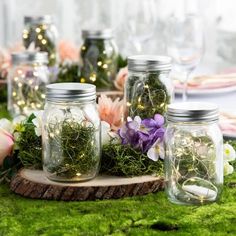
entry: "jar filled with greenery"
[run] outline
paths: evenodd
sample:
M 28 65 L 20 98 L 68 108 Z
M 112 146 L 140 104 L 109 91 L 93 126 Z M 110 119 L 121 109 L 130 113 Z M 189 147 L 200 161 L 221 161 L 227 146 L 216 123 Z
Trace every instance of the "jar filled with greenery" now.
M 167 105 L 171 103 L 173 91 L 173 88 L 171 80 L 169 77 L 169 73 L 171 68 L 171 58 L 166 56 L 140 55 L 135 56 L 128 57 L 128 79 L 126 83 L 125 90 L 125 100 L 126 112 L 125 116 L 129 116 L 133 118 L 136 116 L 139 116 L 143 119 L 147 118 L 152 117 L 156 114 L 164 115 L 167 109 Z
M 43 168 L 48 178 L 55 181 L 69 182 L 78 181 L 83 181 L 91 179 L 95 177 L 99 169 L 101 144 L 100 143 L 100 119 L 96 107 L 96 87 L 90 84 L 72 83 L 59 83 L 55 84 L 47 85 L 46 98 L 46 103 L 43 118 L 43 131 L 42 135 L 43 145 Z
M 22 52 L 12 54 L 12 66 L 10 71 L 8 75 L 8 109 L 13 117 L 20 115 L 28 115 L 37 110 L 43 109 L 44 105 L 46 85 L 50 83 L 49 78 L 49 71 L 47 65 L 48 61 L 48 57 L 46 52 Z
M 118 50 L 114 40 L 112 30 L 108 29 L 103 30 L 82 30 L 82 37 L 84 41 L 81 47 L 81 70 L 80 83 L 90 83 L 96 85 L 98 91 L 111 90 L 114 86 L 114 80 L 117 72 L 118 62 Z
M 58 33 L 56 27 L 54 23 L 53 17 L 49 15 L 44 15 L 46 16 L 37 16 L 39 17 L 31 16 L 25 16 L 24 21 L 25 26 L 23 32 L 22 36 L 23 38 L 23 43 L 26 49 L 30 47 L 33 44 L 34 47 L 40 51 L 48 52 L 49 64 L 47 64 L 51 67 L 56 65 L 57 63 L 57 43 Z

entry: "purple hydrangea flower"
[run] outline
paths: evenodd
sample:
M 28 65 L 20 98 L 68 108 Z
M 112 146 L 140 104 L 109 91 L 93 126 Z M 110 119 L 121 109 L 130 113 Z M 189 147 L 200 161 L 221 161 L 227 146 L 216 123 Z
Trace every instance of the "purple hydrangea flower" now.
M 133 120 L 130 118 L 128 118 L 126 123 L 119 129 L 118 133 L 121 139 L 122 144 L 125 145 L 129 144 L 132 148 L 138 149 L 144 153 L 147 153 L 149 149 L 153 147 L 157 140 L 163 140 L 164 130 L 163 126 L 164 122 L 164 117 L 158 114 L 156 114 L 152 120 L 152 118 L 141 120 L 140 116 L 136 116 Z

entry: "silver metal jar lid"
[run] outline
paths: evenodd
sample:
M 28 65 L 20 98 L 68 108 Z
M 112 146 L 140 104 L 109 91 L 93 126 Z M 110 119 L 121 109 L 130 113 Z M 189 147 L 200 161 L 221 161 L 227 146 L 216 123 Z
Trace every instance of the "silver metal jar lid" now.
M 27 24 L 50 24 L 54 22 L 54 17 L 51 15 L 45 15 L 43 16 L 25 16 L 24 19 L 24 23 Z
M 150 55 L 136 55 L 128 57 L 128 70 L 133 71 L 143 72 L 148 71 L 160 71 L 167 70 L 167 71 L 171 70 L 171 57 L 166 56 Z
M 167 113 L 166 117 L 168 121 L 175 122 L 208 122 L 217 121 L 219 117 L 219 113 L 217 105 L 212 103 L 196 102 L 183 102 L 181 103 L 175 103 L 168 105 L 167 109 Z
M 88 38 L 93 39 L 106 39 L 113 38 L 113 31 L 110 29 L 102 29 L 100 30 L 96 29 L 98 30 L 82 30 L 82 38 L 84 39 Z
M 12 58 L 12 62 L 13 64 L 26 63 L 48 63 L 48 53 L 46 52 L 33 52 L 26 51 L 18 53 L 13 53 L 11 54 Z
M 91 84 L 83 83 L 55 83 L 46 86 L 46 100 L 58 102 L 56 101 L 90 101 L 96 99 L 96 86 Z

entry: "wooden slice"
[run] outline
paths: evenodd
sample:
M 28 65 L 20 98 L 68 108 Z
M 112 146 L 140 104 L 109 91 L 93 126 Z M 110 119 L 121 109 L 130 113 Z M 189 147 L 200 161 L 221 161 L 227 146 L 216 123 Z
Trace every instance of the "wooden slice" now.
M 101 199 L 116 199 L 124 197 L 139 195 L 144 195 L 150 193 L 156 192 L 159 190 L 163 189 L 164 181 L 162 177 L 146 176 L 135 177 L 129 178 L 113 176 L 98 176 L 94 179 L 86 182 L 74 183 L 67 183 L 55 182 L 50 180 L 46 178 L 43 171 L 26 169 L 21 169 L 18 173 L 11 181 L 10 187 L 12 191 L 25 197 L 36 199 L 47 199 L 54 200 L 75 201 L 92 200 Z

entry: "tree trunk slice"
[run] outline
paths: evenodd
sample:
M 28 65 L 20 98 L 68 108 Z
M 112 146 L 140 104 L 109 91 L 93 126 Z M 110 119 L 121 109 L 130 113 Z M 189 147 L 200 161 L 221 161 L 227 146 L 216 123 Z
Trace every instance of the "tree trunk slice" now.
M 86 182 L 74 183 L 67 183 L 55 182 L 50 180 L 46 178 L 43 171 L 26 169 L 21 169 L 18 173 L 11 181 L 10 187 L 12 191 L 25 197 L 36 199 L 61 200 L 66 201 L 82 201 L 86 200 L 107 199 L 116 199 L 124 197 L 140 195 L 144 195 L 149 193 L 153 193 L 163 189 L 164 180 L 162 177 L 144 176 L 128 178 L 124 177 L 110 176 L 98 176 L 94 179 Z

